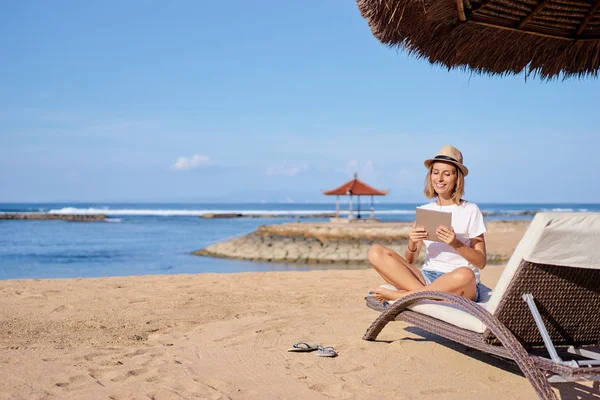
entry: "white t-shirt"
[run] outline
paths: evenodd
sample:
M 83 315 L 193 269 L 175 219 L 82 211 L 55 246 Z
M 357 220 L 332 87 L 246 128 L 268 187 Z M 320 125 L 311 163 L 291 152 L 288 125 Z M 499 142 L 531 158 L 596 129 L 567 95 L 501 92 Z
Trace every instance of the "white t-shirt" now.
M 426 209 L 448 212 L 452 212 L 452 226 L 458 239 L 466 245 L 470 246 L 472 238 L 479 236 L 487 231 L 482 214 L 478 206 L 474 203 L 463 201 L 458 205 L 440 206 L 435 201 L 419 207 Z M 472 265 L 453 248 L 442 242 L 424 240 L 423 242 L 426 248 L 426 259 L 421 269 L 430 270 L 446 273 L 463 266 L 467 266 L 471 268 L 475 274 L 478 283 L 480 282 L 479 273 L 479 269 Z

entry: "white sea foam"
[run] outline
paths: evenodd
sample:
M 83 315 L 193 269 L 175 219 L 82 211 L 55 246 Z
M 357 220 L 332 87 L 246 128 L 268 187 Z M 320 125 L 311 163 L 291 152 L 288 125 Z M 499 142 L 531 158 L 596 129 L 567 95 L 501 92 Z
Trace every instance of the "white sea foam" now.
M 322 214 L 331 214 L 336 212 L 332 209 L 326 210 L 237 210 L 233 209 L 225 210 L 220 210 L 202 209 L 198 210 L 162 209 L 123 209 L 97 208 L 82 208 L 67 207 L 60 209 L 54 209 L 49 211 L 49 213 L 58 214 L 80 214 L 78 215 L 100 214 L 120 216 L 199 216 L 203 214 L 228 214 L 257 215 L 279 215 L 294 216 Z M 375 210 L 375 214 L 380 215 L 407 215 L 414 214 L 415 210 Z M 361 214 L 367 214 L 371 211 L 367 209 L 361 209 Z M 344 215 L 348 215 L 348 210 L 340 210 L 340 214 Z M 355 208 L 353 213 L 357 213 Z
M 13 211 L 0 211 L 0 214 L 6 215 L 17 214 L 24 214 L 22 213 L 31 214 L 45 214 L 45 212 L 37 212 L 33 211 L 31 212 Z

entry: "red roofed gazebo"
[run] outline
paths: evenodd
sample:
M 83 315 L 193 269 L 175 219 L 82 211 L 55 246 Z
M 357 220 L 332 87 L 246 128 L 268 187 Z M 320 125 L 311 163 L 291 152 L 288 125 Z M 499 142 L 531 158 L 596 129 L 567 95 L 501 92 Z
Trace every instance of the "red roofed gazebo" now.
M 355 173 L 353 179 L 334 189 L 333 190 L 323 191 L 323 194 L 328 195 L 337 195 L 336 204 L 336 215 L 339 219 L 339 196 L 350 196 L 349 207 L 349 220 L 353 219 L 352 198 L 354 195 L 358 197 L 358 219 L 360 219 L 360 196 L 371 196 L 371 214 L 370 219 L 374 219 L 373 196 L 382 196 L 386 195 L 390 192 L 376 189 L 368 185 L 357 178 L 357 173 Z

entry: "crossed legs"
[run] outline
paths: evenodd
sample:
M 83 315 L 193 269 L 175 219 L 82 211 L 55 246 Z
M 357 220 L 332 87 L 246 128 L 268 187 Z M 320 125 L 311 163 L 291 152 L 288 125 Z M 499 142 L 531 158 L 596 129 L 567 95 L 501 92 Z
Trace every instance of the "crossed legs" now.
M 451 272 L 444 274 L 429 285 L 427 285 L 419 269 L 409 263 L 394 251 L 384 246 L 375 244 L 370 247 L 368 253 L 369 260 L 375 269 L 384 280 L 399 290 L 392 290 L 381 288 L 372 289 L 370 292 L 379 300 L 396 300 L 409 294 L 425 291 L 442 291 L 457 294 L 470 299 L 474 301 L 476 294 L 476 279 L 472 270 L 467 267 L 461 267 Z

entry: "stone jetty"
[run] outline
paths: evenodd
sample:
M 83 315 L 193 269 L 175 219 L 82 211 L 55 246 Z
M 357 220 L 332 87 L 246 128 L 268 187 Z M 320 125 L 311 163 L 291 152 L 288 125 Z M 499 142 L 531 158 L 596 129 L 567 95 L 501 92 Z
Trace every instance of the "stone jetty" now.
M 0 213 L 0 220 L 63 220 L 73 222 L 97 222 L 106 220 L 107 216 L 103 214 L 61 214 L 39 213 Z
M 412 223 L 404 222 L 369 222 L 357 224 L 345 224 L 325 222 L 321 223 L 296 222 L 277 225 L 261 226 L 254 232 L 222 242 L 194 252 L 195 255 L 261 261 L 300 264 L 368 264 L 367 253 L 370 246 L 376 243 L 384 245 L 402 254 L 404 253 Z M 487 221 L 486 239 L 489 264 L 499 264 L 507 261 L 531 221 Z M 423 251 L 417 263 L 423 261 Z

